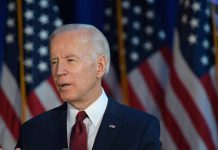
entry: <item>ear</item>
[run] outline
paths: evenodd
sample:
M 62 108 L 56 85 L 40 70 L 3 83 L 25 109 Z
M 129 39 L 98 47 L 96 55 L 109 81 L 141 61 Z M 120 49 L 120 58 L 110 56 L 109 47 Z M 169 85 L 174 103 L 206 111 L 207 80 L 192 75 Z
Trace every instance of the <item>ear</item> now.
M 106 67 L 106 57 L 104 55 L 100 55 L 97 59 L 97 78 L 102 78 L 105 73 Z

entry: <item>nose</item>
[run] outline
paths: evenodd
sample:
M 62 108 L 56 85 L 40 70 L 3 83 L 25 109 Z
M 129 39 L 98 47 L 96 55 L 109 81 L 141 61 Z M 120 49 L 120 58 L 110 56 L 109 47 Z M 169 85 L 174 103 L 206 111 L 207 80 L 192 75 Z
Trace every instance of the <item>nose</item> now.
M 59 62 L 56 69 L 56 75 L 59 76 L 66 75 L 67 73 L 67 69 L 65 64 L 63 63 L 61 63 Z

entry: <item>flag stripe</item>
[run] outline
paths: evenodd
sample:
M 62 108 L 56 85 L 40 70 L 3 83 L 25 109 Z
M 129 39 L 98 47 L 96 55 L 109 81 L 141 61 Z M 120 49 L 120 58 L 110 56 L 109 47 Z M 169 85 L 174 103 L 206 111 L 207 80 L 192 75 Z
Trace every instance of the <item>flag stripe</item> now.
M 180 128 L 184 136 L 189 144 L 191 148 L 191 149 L 195 149 L 197 144 L 200 142 L 201 144 L 201 148 L 198 149 L 206 150 L 207 149 L 205 143 L 204 145 L 203 141 L 199 135 L 197 131 L 192 123 L 192 121 L 189 116 L 189 115 L 183 106 L 180 102 L 178 97 L 175 94 L 174 90 L 170 84 L 167 91 L 166 102 L 168 107 L 171 113 L 174 117 Z M 186 125 L 184 127 L 184 123 L 185 121 Z M 188 126 L 188 130 L 187 128 Z
M 15 139 L 18 139 L 19 134 L 20 122 L 20 121 L 13 108 L 9 102 L 7 98 L 2 90 L 0 90 L 0 94 L 1 100 L 0 102 L 1 106 L 0 113 L 6 125 Z
M 183 84 L 178 78 L 176 73 L 174 69 L 172 67 L 171 72 L 172 70 L 171 78 L 171 82 L 172 86 L 174 89 L 184 107 L 189 114 L 190 118 L 193 120 L 193 124 L 194 124 L 197 130 L 209 149 L 213 149 L 215 150 L 215 146 L 212 139 L 211 132 L 210 132 L 206 123 L 199 110 L 194 103 L 193 100 L 187 90 L 183 85 Z M 201 124 L 201 126 L 198 125 Z
M 20 93 L 19 88 L 15 79 L 6 65 L 7 64 L 3 64 L 2 69 L 1 85 L 2 91 L 5 95 L 9 101 L 9 102 L 13 109 L 16 113 L 16 114 L 19 118 L 21 116 L 20 103 L 18 103 L 21 99 L 19 93 Z
M 134 85 L 129 82 L 132 80 L 128 80 L 128 85 L 129 99 L 129 105 L 133 107 L 138 109 L 139 110 L 146 111 L 146 108 L 142 106 L 141 102 L 140 104 L 140 100 L 136 95 L 136 94 L 134 90 L 136 89 L 131 86 Z
M 45 110 L 43 106 L 40 102 L 37 96 L 34 91 L 32 92 L 31 92 L 28 98 L 28 106 L 33 117 L 34 116 L 39 115 L 41 113 L 45 111 Z
M 140 70 L 142 73 L 145 79 L 144 79 L 147 83 L 152 94 L 160 110 L 167 128 L 174 140 L 177 145 L 182 145 L 182 149 L 190 150 L 190 147 L 188 143 L 185 138 L 181 132 L 177 123 L 169 111 L 164 101 L 164 91 L 160 86 L 158 82 L 155 78 L 154 74 L 152 74 L 152 70 L 151 70 L 149 65 L 145 63 L 141 66 L 140 65 Z
M 218 124 L 218 104 L 216 100 L 218 100 L 218 97 L 214 88 L 213 87 L 211 77 L 209 75 L 211 74 L 207 74 L 205 75 L 201 78 L 201 82 L 204 87 L 205 90 L 208 96 L 211 103 L 212 109 L 213 109 L 213 113 L 216 119 L 216 123 Z
M 5 150 L 13 150 L 16 144 L 16 140 L 12 134 L 11 135 L 10 127 L 9 129 L 7 125 L 6 127 L 5 121 L 3 120 L 1 114 L 0 116 L 0 123 L 1 121 L 0 126 L 0 131 L 1 135 L 0 136 L 1 136 L 0 141 L 1 142 L 0 147 L 3 146 L 1 147 Z M 5 136 L 2 136 L 3 135 Z
M 48 80 L 49 83 L 52 88 L 53 88 L 54 94 L 56 94 L 57 99 L 62 103 L 64 102 L 62 101 L 60 96 L 57 90 L 54 82 L 51 76 Z
M 110 91 L 114 94 L 112 94 L 118 101 L 122 102 L 122 96 L 119 82 L 116 76 L 116 74 L 112 63 L 110 66 L 110 73 L 109 71 L 106 75 L 105 73 L 104 80 L 104 81 L 106 84 L 110 89 Z
M 49 82 L 46 81 L 42 82 L 37 88 L 36 86 L 35 93 L 37 97 L 40 102 L 41 105 L 42 103 L 42 107 L 46 110 L 49 110 L 58 106 L 62 104 L 61 103 L 59 99 L 55 93 L 55 92 L 51 86 Z

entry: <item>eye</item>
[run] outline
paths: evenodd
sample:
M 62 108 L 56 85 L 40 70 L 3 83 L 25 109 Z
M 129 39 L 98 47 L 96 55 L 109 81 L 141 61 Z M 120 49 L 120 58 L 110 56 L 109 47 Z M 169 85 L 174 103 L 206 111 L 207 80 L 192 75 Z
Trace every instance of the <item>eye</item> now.
M 68 58 L 67 61 L 70 62 L 75 62 L 76 60 L 72 58 Z
M 58 63 L 58 60 L 51 60 L 50 63 L 52 65 L 54 65 Z

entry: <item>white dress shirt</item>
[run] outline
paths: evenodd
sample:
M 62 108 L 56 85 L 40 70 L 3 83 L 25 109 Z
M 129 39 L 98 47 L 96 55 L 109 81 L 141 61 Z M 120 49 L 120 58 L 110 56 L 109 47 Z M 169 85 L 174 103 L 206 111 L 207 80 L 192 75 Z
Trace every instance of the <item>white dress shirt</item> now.
M 86 109 L 84 110 L 88 116 L 84 121 L 83 121 L 86 126 L 87 133 L 88 139 L 88 150 L 91 150 L 94 144 L 95 139 L 101 122 L 108 103 L 108 98 L 105 93 L 103 89 L 102 88 L 102 93 L 98 99 Z M 68 104 L 67 115 L 67 132 L 68 148 L 69 146 L 70 136 L 72 128 L 75 123 L 75 118 L 79 110 L 78 110 L 72 106 L 73 105 Z

